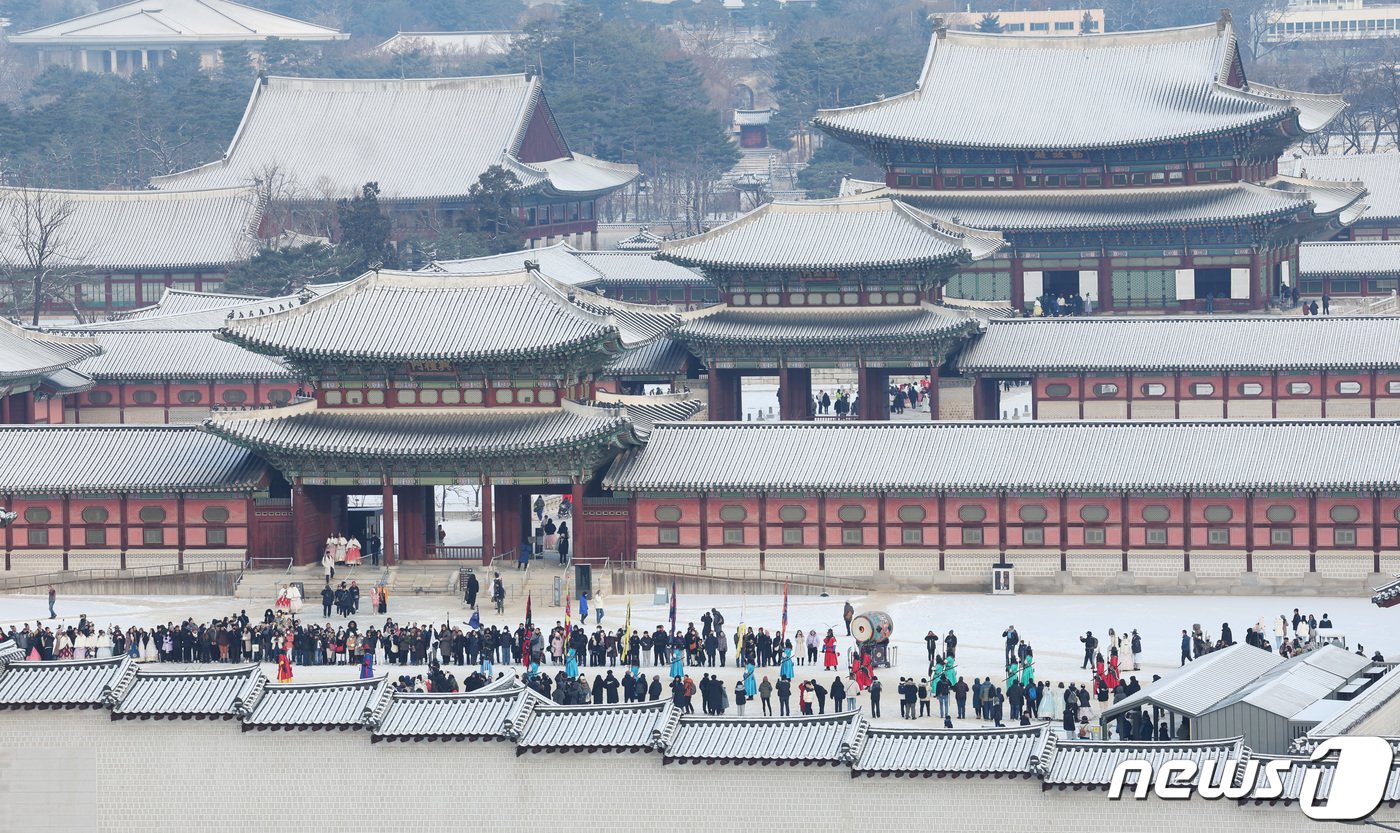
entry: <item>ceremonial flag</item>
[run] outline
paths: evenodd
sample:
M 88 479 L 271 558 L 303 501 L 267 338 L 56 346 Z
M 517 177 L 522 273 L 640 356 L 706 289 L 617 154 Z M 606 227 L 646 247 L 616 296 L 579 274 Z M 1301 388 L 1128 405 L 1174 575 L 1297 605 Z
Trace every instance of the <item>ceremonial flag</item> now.
M 676 589 L 676 582 L 673 577 L 670 594 L 669 614 L 671 634 L 674 635 L 677 629 L 677 612 Z
M 781 623 L 780 636 L 784 636 L 788 625 L 788 582 L 785 580 L 784 589 L 784 594 Z
M 567 594 L 566 598 L 565 639 L 567 640 L 569 634 L 571 634 L 571 594 Z
M 527 603 L 525 613 L 525 624 L 527 627 L 532 625 L 532 593 L 527 593 Z
M 630 638 L 632 631 L 630 624 L 631 614 L 631 603 L 629 598 L 627 605 L 627 609 L 623 629 L 623 633 L 621 638 L 623 659 L 624 665 L 630 661 Z

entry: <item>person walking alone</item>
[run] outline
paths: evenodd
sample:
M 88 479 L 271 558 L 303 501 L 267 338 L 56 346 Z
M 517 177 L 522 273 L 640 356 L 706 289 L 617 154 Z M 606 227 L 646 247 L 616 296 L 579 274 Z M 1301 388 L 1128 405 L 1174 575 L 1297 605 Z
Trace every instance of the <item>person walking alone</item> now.
M 48 587 L 47 597 L 50 619 L 56 619 L 56 613 L 55 609 L 56 599 L 56 589 L 52 586 Z

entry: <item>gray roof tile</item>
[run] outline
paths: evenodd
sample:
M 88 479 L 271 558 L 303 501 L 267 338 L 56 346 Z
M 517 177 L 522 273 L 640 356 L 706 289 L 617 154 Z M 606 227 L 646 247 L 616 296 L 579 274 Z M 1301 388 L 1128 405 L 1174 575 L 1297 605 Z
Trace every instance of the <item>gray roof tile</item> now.
M 1141 145 L 1244 129 L 1252 126 L 1295 119 L 1305 132 L 1321 129 L 1346 106 L 1340 97 L 1300 94 L 1246 83 L 1243 89 L 1225 83 L 1237 55 L 1232 29 L 1211 24 L 1171 29 L 1068 36 L 1028 37 L 950 31 L 933 37 L 915 91 L 852 107 L 819 111 L 813 124 L 836 135 L 949 146 L 1063 149 Z
M 80 362 L 73 368 L 97 380 L 293 380 L 297 376 L 278 360 L 217 338 L 212 331 L 139 331 L 125 330 L 97 334 L 95 338 L 104 351 L 99 355 Z
M 956 364 L 962 373 L 1039 373 L 1063 371 L 1131 371 L 1318 369 L 1400 369 L 1400 317 L 1339 317 L 1313 318 L 1288 317 L 1115 319 L 1106 318 L 1054 320 L 1024 319 L 990 320 L 984 332 L 962 350 Z
M 253 708 L 267 680 L 257 664 L 227 668 L 196 667 L 191 669 L 167 670 L 140 668 L 116 694 L 117 702 L 113 709 L 113 715 L 130 718 L 173 717 L 241 718 Z
M 84 357 L 97 354 L 101 349 L 95 341 L 88 337 L 45 333 L 26 329 L 0 318 L 0 381 L 47 375 L 69 367 Z
M 1027 727 L 972 729 L 915 729 L 870 727 L 852 770 L 865 774 L 988 774 L 1034 776 L 1046 756 L 1050 724 L 1041 723 Z
M 1372 275 L 1393 276 L 1400 272 L 1400 240 L 1390 241 L 1345 241 L 1302 243 L 1299 247 L 1299 261 L 1298 270 L 1300 278 L 1314 278 L 1326 276 Z
M 622 353 L 603 371 L 603 375 L 616 378 L 670 376 L 685 373 L 692 356 L 681 342 L 673 338 L 663 337 Z
M 563 408 L 419 409 L 360 410 L 354 409 L 316 409 L 314 401 L 281 408 L 247 412 L 219 413 L 204 422 L 205 430 L 246 448 L 265 453 L 319 454 L 328 457 L 424 458 L 497 457 L 527 452 L 544 454 L 584 443 L 621 443 L 624 448 L 638 443 L 627 417 L 608 410 L 566 403 Z
M 538 264 L 542 273 L 551 279 L 570 286 L 588 286 L 597 282 L 602 276 L 584 260 L 577 256 L 579 252 L 567 243 L 559 243 L 549 246 L 465 259 L 433 261 L 424 271 L 466 276 L 487 275 L 523 271 L 528 260 Z
M 400 79 L 326 79 L 267 77 L 256 83 L 242 122 L 222 160 L 151 181 L 156 188 L 218 187 L 248 182 L 274 168 L 279 171 L 287 199 L 320 200 L 357 194 L 365 182 L 378 182 L 383 200 L 405 200 L 466 197 L 486 169 L 499 164 L 515 174 L 525 188 L 545 188 L 566 193 L 608 192 L 636 178 L 635 169 L 598 162 L 578 154 L 548 163 L 525 164 L 517 156 L 533 113 L 543 104 L 540 78 L 517 74 L 487 77 Z
M 256 42 L 272 37 L 288 40 L 328 41 L 349 38 L 337 30 L 226 0 L 163 0 L 157 5 L 139 0 L 105 8 L 74 18 L 27 31 L 10 37 L 18 44 L 57 45 L 64 47 L 126 48 L 145 49 L 157 44 L 173 45 L 206 42 L 217 44 Z
M 648 750 L 660 743 L 675 708 L 669 699 L 641 703 L 567 706 L 539 704 L 532 710 L 519 736 L 518 748 L 525 751 L 564 750 L 587 751 L 610 750 Z
M 1261 764 L 1256 783 L 1260 788 L 1266 786 L 1263 763 L 1269 760 L 1290 760 L 1294 763 L 1283 776 L 1283 794 L 1279 801 L 1297 801 L 1303 793 L 1303 781 L 1305 774 L 1312 769 L 1320 770 L 1315 798 L 1320 801 L 1324 801 L 1330 793 L 1336 770 L 1336 762 L 1335 758 L 1319 763 L 1311 763 L 1307 757 L 1281 756 L 1261 757 Z M 1396 760 L 1392 765 L 1386 785 L 1381 797 L 1381 801 L 1393 806 L 1400 801 L 1400 760 Z
M 657 257 L 685 266 L 708 268 L 798 270 L 857 268 L 888 268 L 968 262 L 990 256 L 1003 245 L 997 234 L 954 226 L 897 201 L 883 199 L 768 203 L 739 218 L 700 235 L 662 243 Z
M 199 430 L 198 426 L 83 426 L 33 426 L 0 426 L 0 458 L 9 462 L 0 469 L 0 493 L 26 494 L 154 492 L 164 494 L 179 492 L 243 492 L 255 489 L 265 478 L 266 466 L 250 452 Z
M 135 671 L 133 664 L 125 656 L 104 659 L 12 662 L 0 672 L 0 708 L 96 707 L 104 705 L 107 697 L 120 686 L 124 678 Z
M 707 280 L 700 272 L 683 266 L 653 257 L 650 251 L 577 251 L 575 256 L 601 275 L 601 282 L 607 284 L 707 284 Z
M 687 716 L 680 719 L 664 753 L 666 761 L 742 762 L 785 762 L 794 761 L 835 764 L 846 763 L 856 760 L 867 726 L 859 711 L 826 715 L 779 718 L 763 717 L 717 717 Z
M 1127 761 L 1145 761 L 1151 764 L 1154 772 L 1165 762 L 1177 760 L 1190 760 L 1199 764 L 1208 760 L 1216 761 L 1217 765 L 1212 774 L 1212 784 L 1217 784 L 1225 769 L 1218 764 L 1231 760 L 1240 760 L 1246 751 L 1241 738 L 1171 742 L 1137 742 L 1065 740 L 1056 742 L 1048 761 L 1043 764 L 1043 784 L 1049 787 L 1076 787 L 1107 788 L 1111 782 L 1113 773 L 1118 764 Z M 1137 782 L 1134 774 L 1126 779 L 1129 786 Z M 1189 783 L 1196 784 L 1200 777 L 1194 774 Z
M 467 693 L 393 693 L 387 711 L 374 730 L 374 740 L 467 739 L 505 740 L 510 738 L 512 719 L 524 700 L 537 695 L 518 686 L 507 688 L 484 690 Z
M 1400 473 L 1374 450 L 1400 444 L 1400 421 L 1347 422 L 1318 420 L 1303 422 L 1093 422 L 1004 424 L 994 422 L 876 423 L 674 423 L 655 426 L 644 448 L 626 452 L 614 462 L 603 483 L 619 491 L 854 491 L 908 489 L 928 492 L 1025 490 L 1030 491 L 1140 490 L 1149 491 L 1267 489 L 1390 489 L 1400 487 Z M 1327 455 L 1298 454 L 1300 448 L 1329 448 Z M 918 459 L 919 466 L 891 466 L 895 459 Z
M 568 300 L 566 291 L 553 281 L 521 271 L 477 277 L 470 281 L 444 274 L 381 271 L 371 273 L 302 305 L 264 315 L 238 311 L 222 328 L 221 336 L 260 352 L 298 357 L 344 356 L 385 361 L 408 361 L 425 358 L 464 361 L 504 358 L 542 358 L 589 350 L 610 349 L 622 338 L 619 326 L 603 315 L 588 312 Z
M 1105 719 L 1152 704 L 1192 718 L 1197 717 L 1284 662 L 1277 654 L 1240 643 L 1225 649 L 1212 652 L 1175 671 L 1170 672 L 1158 681 L 1145 684 L 1141 690 L 1103 709 Z
M 243 719 L 244 729 L 343 728 L 373 728 L 387 706 L 390 693 L 386 678 L 346 682 L 271 684 L 266 685 L 253 710 Z
M 1368 191 L 1368 207 L 1361 219 L 1362 224 L 1400 219 L 1400 152 L 1383 152 L 1385 153 L 1312 155 L 1281 161 L 1279 170 L 1310 179 L 1362 183 Z
M 96 269 L 132 270 L 147 269 L 189 269 L 201 266 L 224 266 L 249 260 L 258 250 L 257 231 L 263 207 L 256 190 L 243 183 L 231 183 L 232 187 L 201 191 L 39 191 L 54 205 L 71 206 L 71 214 L 63 228 L 65 242 L 58 251 L 58 259 L 68 264 Z M 0 262 L 15 262 L 20 256 L 7 229 L 8 219 L 0 219 Z M 15 189 L 0 189 L 0 204 L 25 198 Z

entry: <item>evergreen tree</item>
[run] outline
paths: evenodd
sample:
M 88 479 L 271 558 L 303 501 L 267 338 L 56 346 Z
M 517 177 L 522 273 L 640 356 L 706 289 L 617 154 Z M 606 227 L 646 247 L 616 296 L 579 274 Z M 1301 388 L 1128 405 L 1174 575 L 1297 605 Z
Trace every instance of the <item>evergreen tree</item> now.
M 998 15 L 991 13 L 985 13 L 978 23 L 978 31 L 984 33 L 1000 34 L 1004 32 L 1004 28 L 1001 23 Z
M 398 261 L 397 252 L 392 243 L 392 224 L 390 219 L 381 209 L 378 198 L 380 190 L 376 181 L 363 185 L 361 194 L 353 198 L 338 200 L 336 206 L 336 218 L 340 234 L 339 247 L 347 251 L 347 264 L 350 271 L 397 267 Z

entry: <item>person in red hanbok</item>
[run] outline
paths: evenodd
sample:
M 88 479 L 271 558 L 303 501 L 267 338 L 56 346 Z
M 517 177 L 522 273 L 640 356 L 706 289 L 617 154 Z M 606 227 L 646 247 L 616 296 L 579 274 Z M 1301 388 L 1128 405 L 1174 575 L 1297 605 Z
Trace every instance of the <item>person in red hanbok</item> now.
M 286 635 L 284 642 L 284 648 L 278 660 L 278 672 L 277 679 L 279 683 L 283 683 L 292 682 L 293 678 L 291 657 L 293 642 L 293 634 L 289 631 Z
M 829 629 L 823 643 L 824 665 L 824 670 L 832 670 L 838 668 L 838 657 L 836 647 L 836 639 L 833 630 Z
M 873 661 L 870 651 L 862 649 L 855 662 L 852 675 L 856 682 L 860 691 L 868 689 L 871 683 L 873 675 Z

